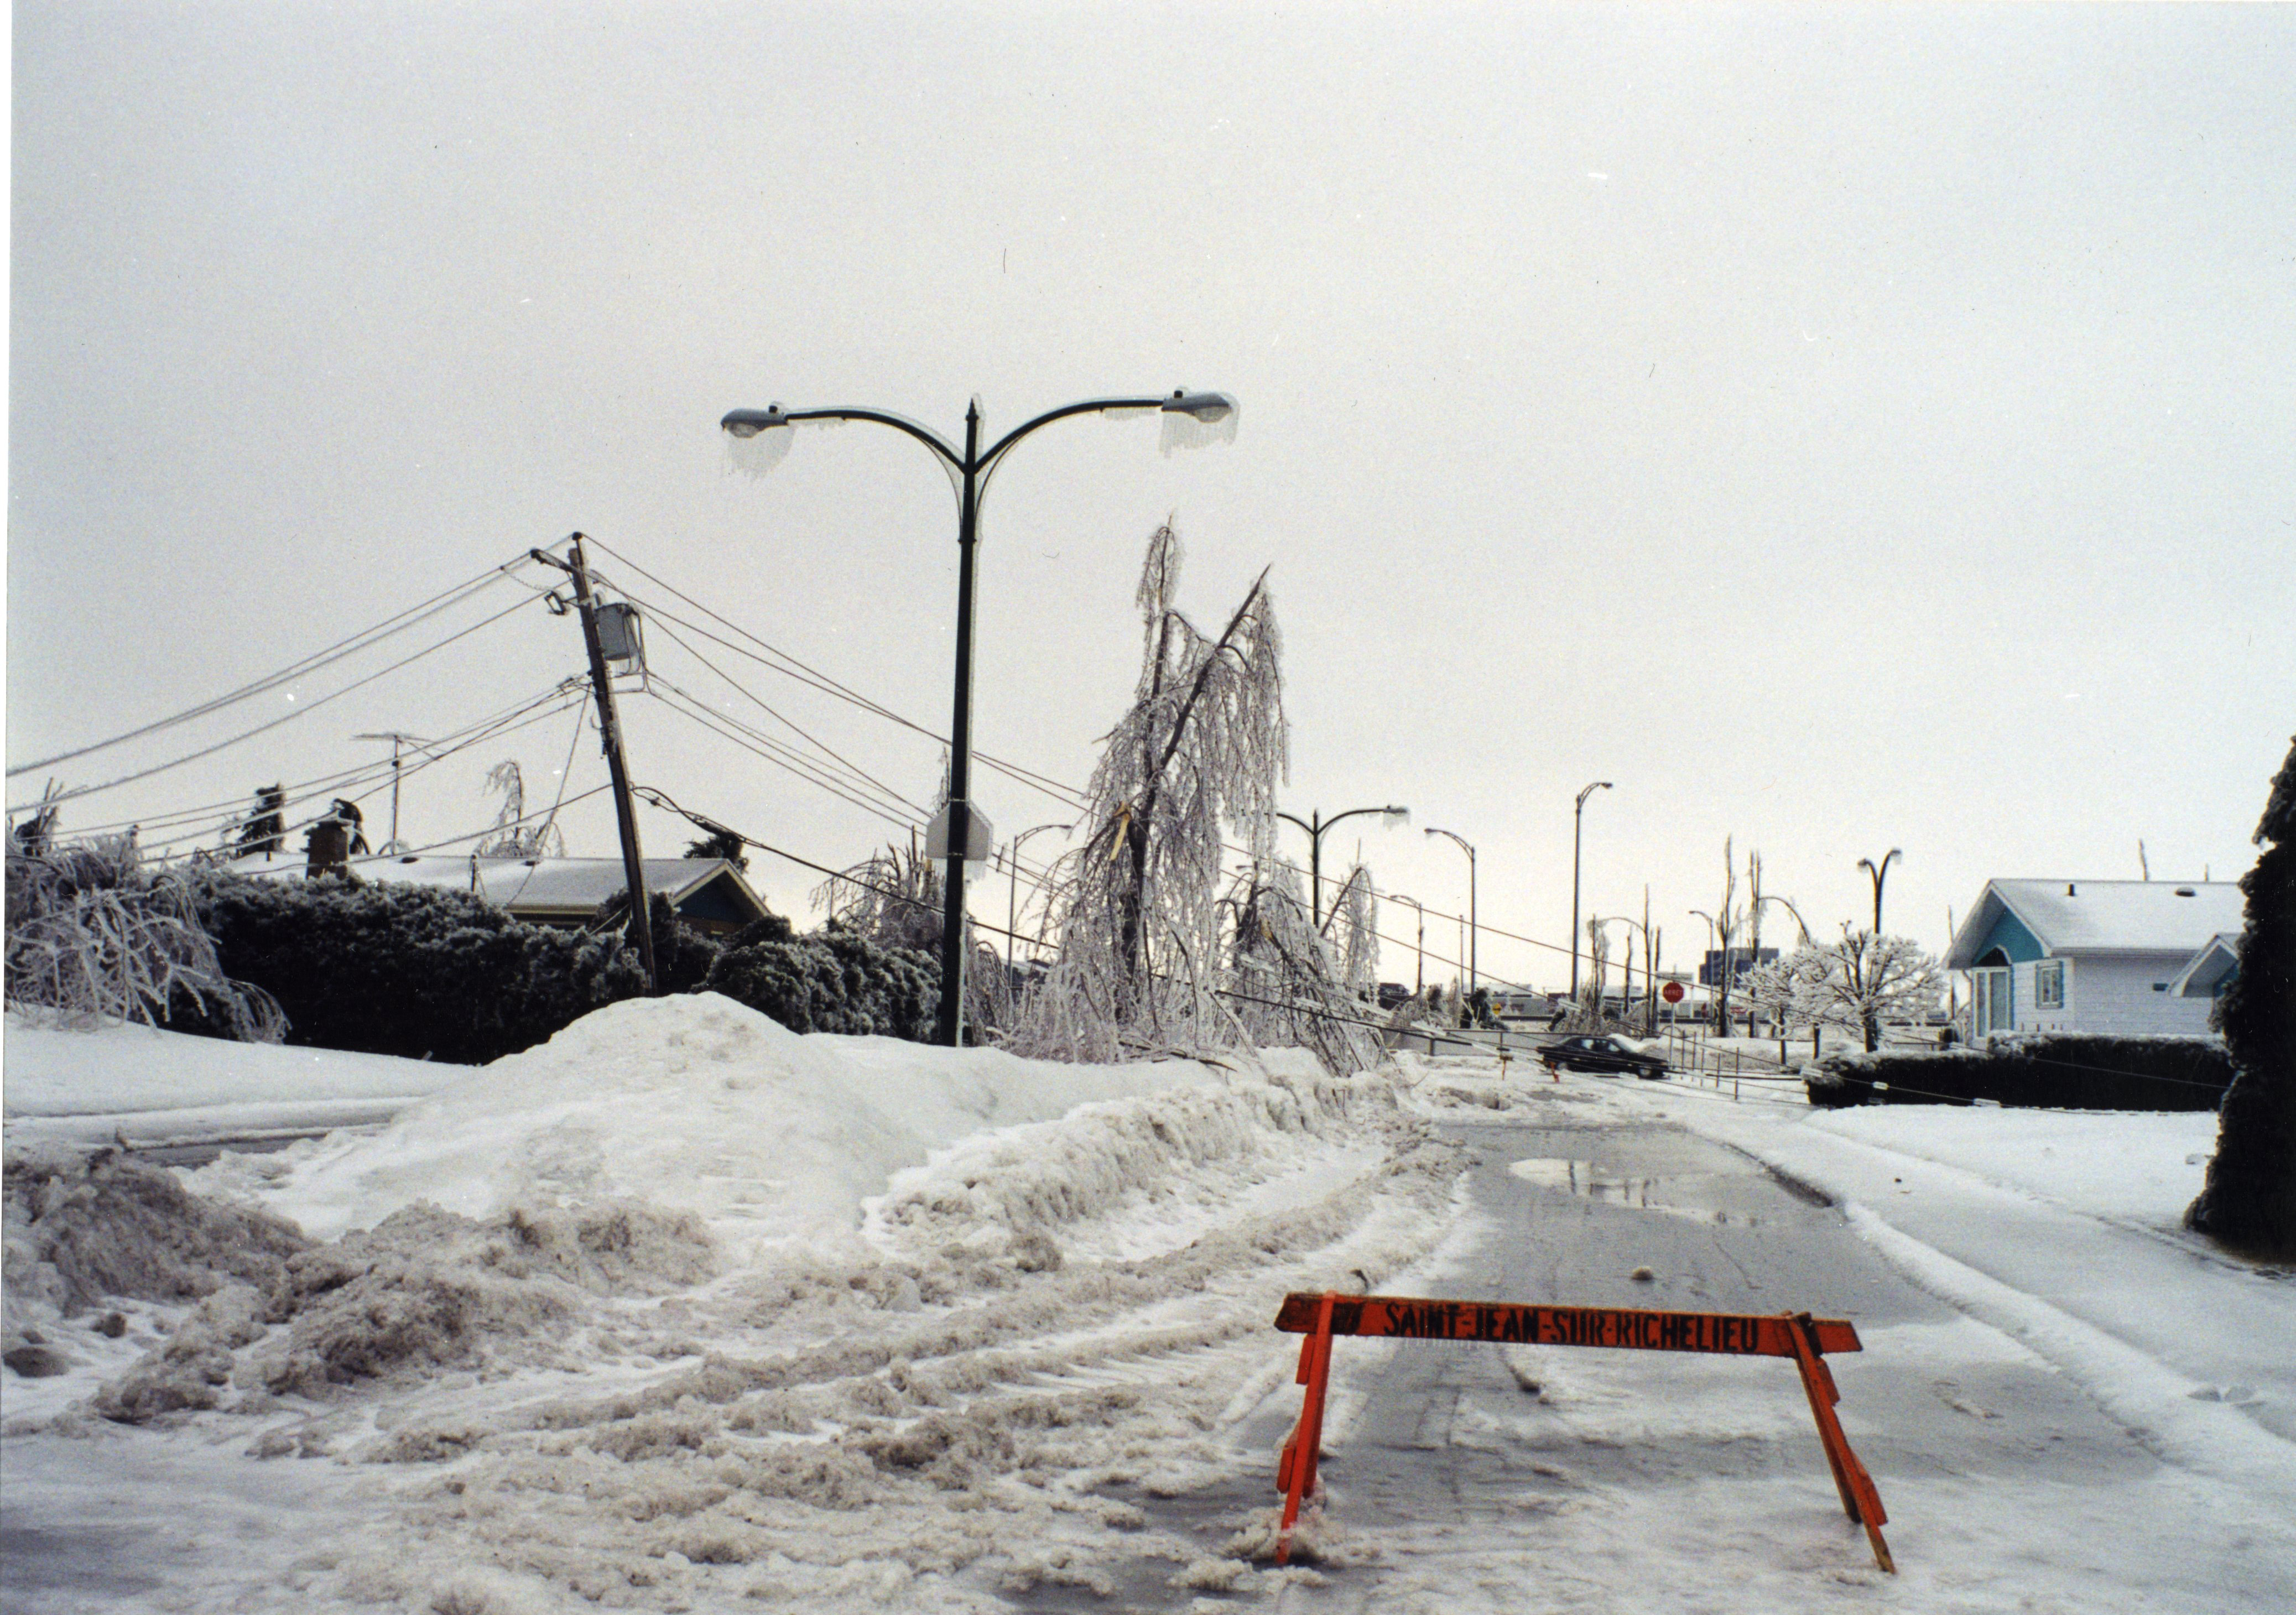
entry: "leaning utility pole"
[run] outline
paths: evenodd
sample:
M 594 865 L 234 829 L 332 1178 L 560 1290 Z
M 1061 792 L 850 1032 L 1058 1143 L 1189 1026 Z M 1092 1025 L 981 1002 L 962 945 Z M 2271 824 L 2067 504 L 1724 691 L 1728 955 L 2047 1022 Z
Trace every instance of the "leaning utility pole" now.
M 577 531 L 570 537 L 569 561 L 562 562 L 537 549 L 529 552 L 534 558 L 568 573 L 573 581 L 577 606 L 584 633 L 602 735 L 602 747 L 610 769 L 631 914 L 629 926 L 636 939 L 651 995 L 659 993 L 659 978 L 639 839 L 624 756 L 621 732 L 598 628 L 596 605 L 591 591 L 582 546 L 585 536 Z

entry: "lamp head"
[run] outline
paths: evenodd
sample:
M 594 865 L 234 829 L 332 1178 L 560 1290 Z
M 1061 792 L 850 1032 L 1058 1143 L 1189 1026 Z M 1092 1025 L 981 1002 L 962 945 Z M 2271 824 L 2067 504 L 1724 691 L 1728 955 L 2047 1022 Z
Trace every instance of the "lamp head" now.
M 1409 822 L 1409 809 L 1406 807 L 1390 805 L 1382 809 L 1382 816 L 1384 824 L 1390 829 Z
M 1204 424 L 1218 424 L 1234 412 L 1234 401 L 1226 395 L 1215 392 L 1190 393 L 1183 389 L 1176 389 L 1172 396 L 1161 404 L 1160 408 L 1166 414 L 1185 414 Z
M 728 412 L 721 420 L 721 430 L 736 439 L 751 439 L 768 429 L 790 426 L 791 422 L 783 412 L 783 406 L 776 402 L 765 410 L 738 409 Z

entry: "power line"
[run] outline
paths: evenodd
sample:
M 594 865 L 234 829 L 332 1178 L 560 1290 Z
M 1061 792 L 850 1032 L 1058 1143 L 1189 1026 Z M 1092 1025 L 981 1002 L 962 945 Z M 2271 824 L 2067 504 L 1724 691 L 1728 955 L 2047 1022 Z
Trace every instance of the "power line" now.
M 59 803 L 97 793 L 156 775 L 212 755 L 299 718 L 433 653 L 533 603 L 531 596 L 478 621 L 416 652 L 308 703 L 298 707 L 294 711 L 200 750 L 94 786 L 80 787 L 45 799 L 48 803 Z M 5 810 L 12 814 L 42 805 L 37 803 L 11 807 Z
M 5 778 L 52 767 L 197 718 L 264 693 L 291 680 L 364 650 L 460 603 L 511 574 L 512 568 L 528 563 L 524 555 L 494 568 L 264 677 L 177 713 L 113 736 L 50 757 L 7 768 Z
M 581 698 L 578 693 L 545 711 L 536 711 L 563 692 L 563 685 L 442 737 L 421 760 L 406 767 L 405 774 L 416 774 L 472 747 L 510 734 L 547 717 Z M 176 832 L 152 844 L 154 848 L 170 847 L 218 831 L 246 817 L 245 798 L 236 796 L 229 800 L 155 818 L 116 821 L 77 831 L 77 834 L 98 834 L 131 828 L 156 827 Z M 379 787 L 389 770 L 388 759 L 295 783 L 293 795 L 277 806 L 287 808 L 324 795 L 348 794 L 351 800 L 359 801 L 360 794 L 344 788 L 362 783 Z
M 922 816 L 923 810 L 782 714 L 704 656 L 669 628 L 662 628 L 661 633 L 735 691 L 844 768 L 849 774 L 881 792 L 887 799 Z
M 732 721 L 724 719 L 696 704 L 684 704 L 658 691 L 652 693 L 666 707 L 748 751 L 858 808 L 904 830 L 914 828 L 914 821 L 887 812 L 883 808 L 849 793 L 841 786 L 807 771 L 804 767 L 779 756 L 725 726 Z M 662 680 L 662 690 L 676 691 L 676 687 Z M 685 702 L 692 703 L 693 699 L 678 692 Z

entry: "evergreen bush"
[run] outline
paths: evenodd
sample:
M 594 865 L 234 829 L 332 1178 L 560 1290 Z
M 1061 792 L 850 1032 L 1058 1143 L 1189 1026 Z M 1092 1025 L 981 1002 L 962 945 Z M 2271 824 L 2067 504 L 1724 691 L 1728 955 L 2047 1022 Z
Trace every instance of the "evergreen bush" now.
M 2281 1260 L 2296 1260 L 2296 744 L 2275 781 L 2255 838 L 2266 849 L 2241 884 L 2246 897 L 2245 926 L 2237 974 L 2218 1005 L 2218 1022 L 2236 1072 L 2221 1108 L 2218 1142 L 2202 1192 L 2187 1212 L 2188 1226 L 2235 1249 Z
M 794 1031 L 879 1035 L 923 1042 L 932 1037 L 939 996 L 938 962 L 931 954 L 882 947 L 835 924 L 805 937 L 793 936 L 787 921 L 771 915 L 740 932 L 717 959 L 701 986 L 759 1011 Z
M 644 991 L 642 965 L 619 936 L 599 937 L 526 924 L 470 893 L 394 883 L 365 884 L 332 876 L 314 881 L 268 881 L 211 872 L 197 885 L 197 908 L 227 972 L 267 991 L 287 1015 L 289 1044 L 479 1064 L 538 1044 L 586 1012 Z M 170 1019 L 179 1030 L 213 1030 L 197 1004 L 178 1002 Z
M 2029 1035 L 1992 1038 L 1980 1047 L 1951 1051 L 1835 1054 L 1819 1062 L 1807 1083 L 1810 1103 L 1827 1108 L 1869 1103 L 1970 1103 L 1981 1100 L 2010 1108 L 2157 1111 L 2215 1110 L 2232 1078 L 2232 1064 L 2222 1046 L 2205 1037 L 2115 1037 L 2069 1035 Z

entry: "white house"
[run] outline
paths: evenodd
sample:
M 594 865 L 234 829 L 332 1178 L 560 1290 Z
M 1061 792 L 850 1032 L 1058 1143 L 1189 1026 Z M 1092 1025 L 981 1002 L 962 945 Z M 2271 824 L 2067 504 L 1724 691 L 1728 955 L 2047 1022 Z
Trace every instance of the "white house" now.
M 1973 1034 L 2044 1030 L 2125 1036 L 2206 1034 L 2212 1004 L 2236 969 L 2244 899 L 2236 883 L 2060 880 L 1989 881 L 1955 937 L 1943 963 L 1970 978 Z

